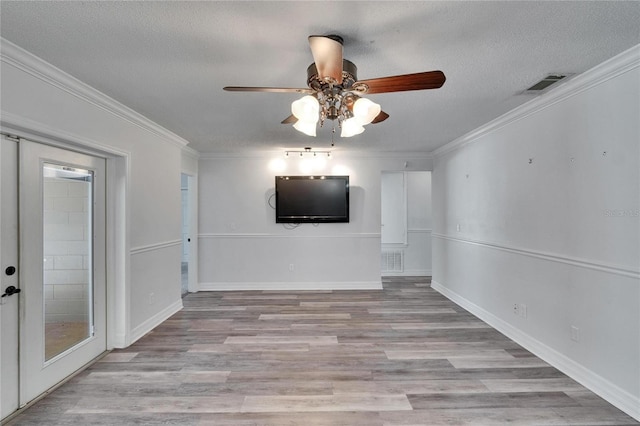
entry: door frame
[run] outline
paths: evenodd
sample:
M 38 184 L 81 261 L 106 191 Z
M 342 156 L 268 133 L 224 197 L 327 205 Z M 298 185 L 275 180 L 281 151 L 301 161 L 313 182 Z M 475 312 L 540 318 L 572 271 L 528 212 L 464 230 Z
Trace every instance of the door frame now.
M 0 256 L 2 263 L 0 273 L 0 292 L 4 293 L 6 288 L 10 285 L 20 288 L 19 243 L 18 214 L 19 187 L 18 168 L 18 142 L 11 138 L 0 135 L 0 157 L 3 173 L 0 173 L 0 193 L 5 203 L 10 202 L 8 208 L 0 209 L 0 234 L 2 234 L 2 244 L 0 244 Z M 19 358 L 20 331 L 18 326 L 20 313 L 20 294 L 0 299 L 0 312 L 5 321 L 16 322 L 12 324 L 3 324 L 0 328 L 0 373 L 2 379 L 0 386 L 0 419 L 6 416 L 4 411 L 11 410 L 7 416 L 19 408 L 19 367 L 20 363 Z M 12 265 L 17 268 L 12 277 L 5 273 L 4 268 Z M 9 231 L 10 235 L 6 236 L 3 232 Z M 5 225 L 9 225 L 10 229 L 6 230 Z
M 131 156 L 129 151 L 121 150 L 63 132 L 59 132 L 51 128 L 32 130 L 21 127 L 14 127 L 3 122 L 0 133 L 6 135 L 102 158 L 106 160 L 106 284 L 107 350 L 126 347 L 131 343 L 130 322 L 130 252 L 129 229 L 129 191 Z
M 197 184 L 197 175 L 189 171 L 182 170 L 181 175 L 187 176 L 188 199 L 187 199 L 189 218 L 189 229 L 188 231 L 190 239 L 188 265 L 188 293 L 198 292 L 198 272 L 198 216 L 197 195 L 198 191 Z

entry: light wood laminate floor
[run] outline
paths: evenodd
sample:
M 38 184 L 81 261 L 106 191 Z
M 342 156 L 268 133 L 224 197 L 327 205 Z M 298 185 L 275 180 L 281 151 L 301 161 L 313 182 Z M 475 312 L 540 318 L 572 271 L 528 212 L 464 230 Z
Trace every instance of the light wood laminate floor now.
M 185 308 L 127 349 L 114 351 L 14 419 L 10 425 L 306 425 L 626 425 L 639 423 L 431 289 L 428 278 L 384 278 L 384 291 L 236 292 L 202 292 L 184 297 Z

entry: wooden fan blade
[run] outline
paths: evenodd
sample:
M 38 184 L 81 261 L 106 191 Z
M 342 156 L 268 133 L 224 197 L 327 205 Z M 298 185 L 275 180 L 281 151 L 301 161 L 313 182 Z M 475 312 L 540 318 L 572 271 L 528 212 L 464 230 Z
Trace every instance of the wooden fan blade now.
M 343 49 L 342 38 L 334 35 L 326 36 L 319 36 L 313 35 L 308 37 L 311 50 L 318 73 L 318 77 L 322 80 L 329 80 L 337 84 L 342 84 L 343 57 Z
M 441 87 L 444 83 L 446 78 L 443 72 L 438 70 L 418 73 L 401 75 L 385 77 L 358 81 L 353 86 L 358 86 L 364 84 L 369 87 L 365 93 L 371 94 L 430 89 L 436 89 Z
M 373 124 L 381 122 L 389 118 L 389 115 L 383 111 L 382 111 L 372 120 L 371 124 Z
M 281 124 L 292 124 L 299 120 L 297 119 L 293 114 L 289 116 L 282 121 L 281 120 Z
M 232 86 L 227 86 L 222 89 L 226 91 L 247 92 L 260 92 L 283 93 L 314 93 L 313 89 L 307 88 L 292 88 L 270 87 L 254 87 Z

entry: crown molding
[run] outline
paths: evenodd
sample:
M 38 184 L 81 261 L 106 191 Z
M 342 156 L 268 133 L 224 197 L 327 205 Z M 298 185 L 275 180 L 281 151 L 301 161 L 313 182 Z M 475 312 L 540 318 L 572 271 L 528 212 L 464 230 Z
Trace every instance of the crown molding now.
M 431 152 L 425 151 L 350 151 L 346 154 L 350 157 L 357 158 L 381 159 L 385 160 L 386 159 L 403 160 L 407 161 L 410 160 L 430 160 L 434 158 Z
M 337 149 L 318 147 L 316 151 L 331 152 L 331 157 L 338 158 L 367 159 L 398 160 L 412 161 L 421 160 L 431 160 L 435 157 L 429 152 L 387 151 L 350 151 Z M 229 159 L 260 159 L 277 157 L 282 156 L 283 158 L 286 151 L 304 151 L 304 148 L 280 148 L 271 150 L 260 150 L 229 152 L 199 152 L 199 159 L 206 160 Z M 311 152 L 315 152 L 317 148 L 313 148 Z
M 442 156 L 476 141 L 479 138 L 515 122 L 537 113 L 547 108 L 634 69 L 640 67 L 640 43 L 606 61 L 572 78 L 565 83 L 519 106 L 499 117 L 476 129 L 454 140 L 431 152 L 434 158 Z
M 94 88 L 29 52 L 0 36 L 0 61 L 17 68 L 67 93 L 104 110 L 164 140 L 181 148 L 185 147 L 189 142 L 181 137 L 154 122 Z
M 188 156 L 194 159 L 198 160 L 200 157 L 200 152 L 188 146 L 183 146 L 182 148 L 182 152 Z
M 131 152 L 123 149 L 103 144 L 102 142 L 69 132 L 58 129 L 35 121 L 28 118 L 0 110 L 0 133 L 9 134 L 37 142 L 54 145 L 54 146 L 69 147 L 77 151 L 84 152 L 94 155 L 100 153 L 104 154 L 130 158 Z

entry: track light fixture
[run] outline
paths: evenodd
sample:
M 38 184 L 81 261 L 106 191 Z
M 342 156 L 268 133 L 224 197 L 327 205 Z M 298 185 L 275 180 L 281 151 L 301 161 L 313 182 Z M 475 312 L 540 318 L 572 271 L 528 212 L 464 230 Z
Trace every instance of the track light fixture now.
M 302 150 L 289 150 L 285 151 L 285 157 L 289 158 L 290 156 L 295 155 L 302 157 L 324 157 L 331 158 L 331 151 L 319 150 L 314 150 L 310 147 L 306 147 Z

